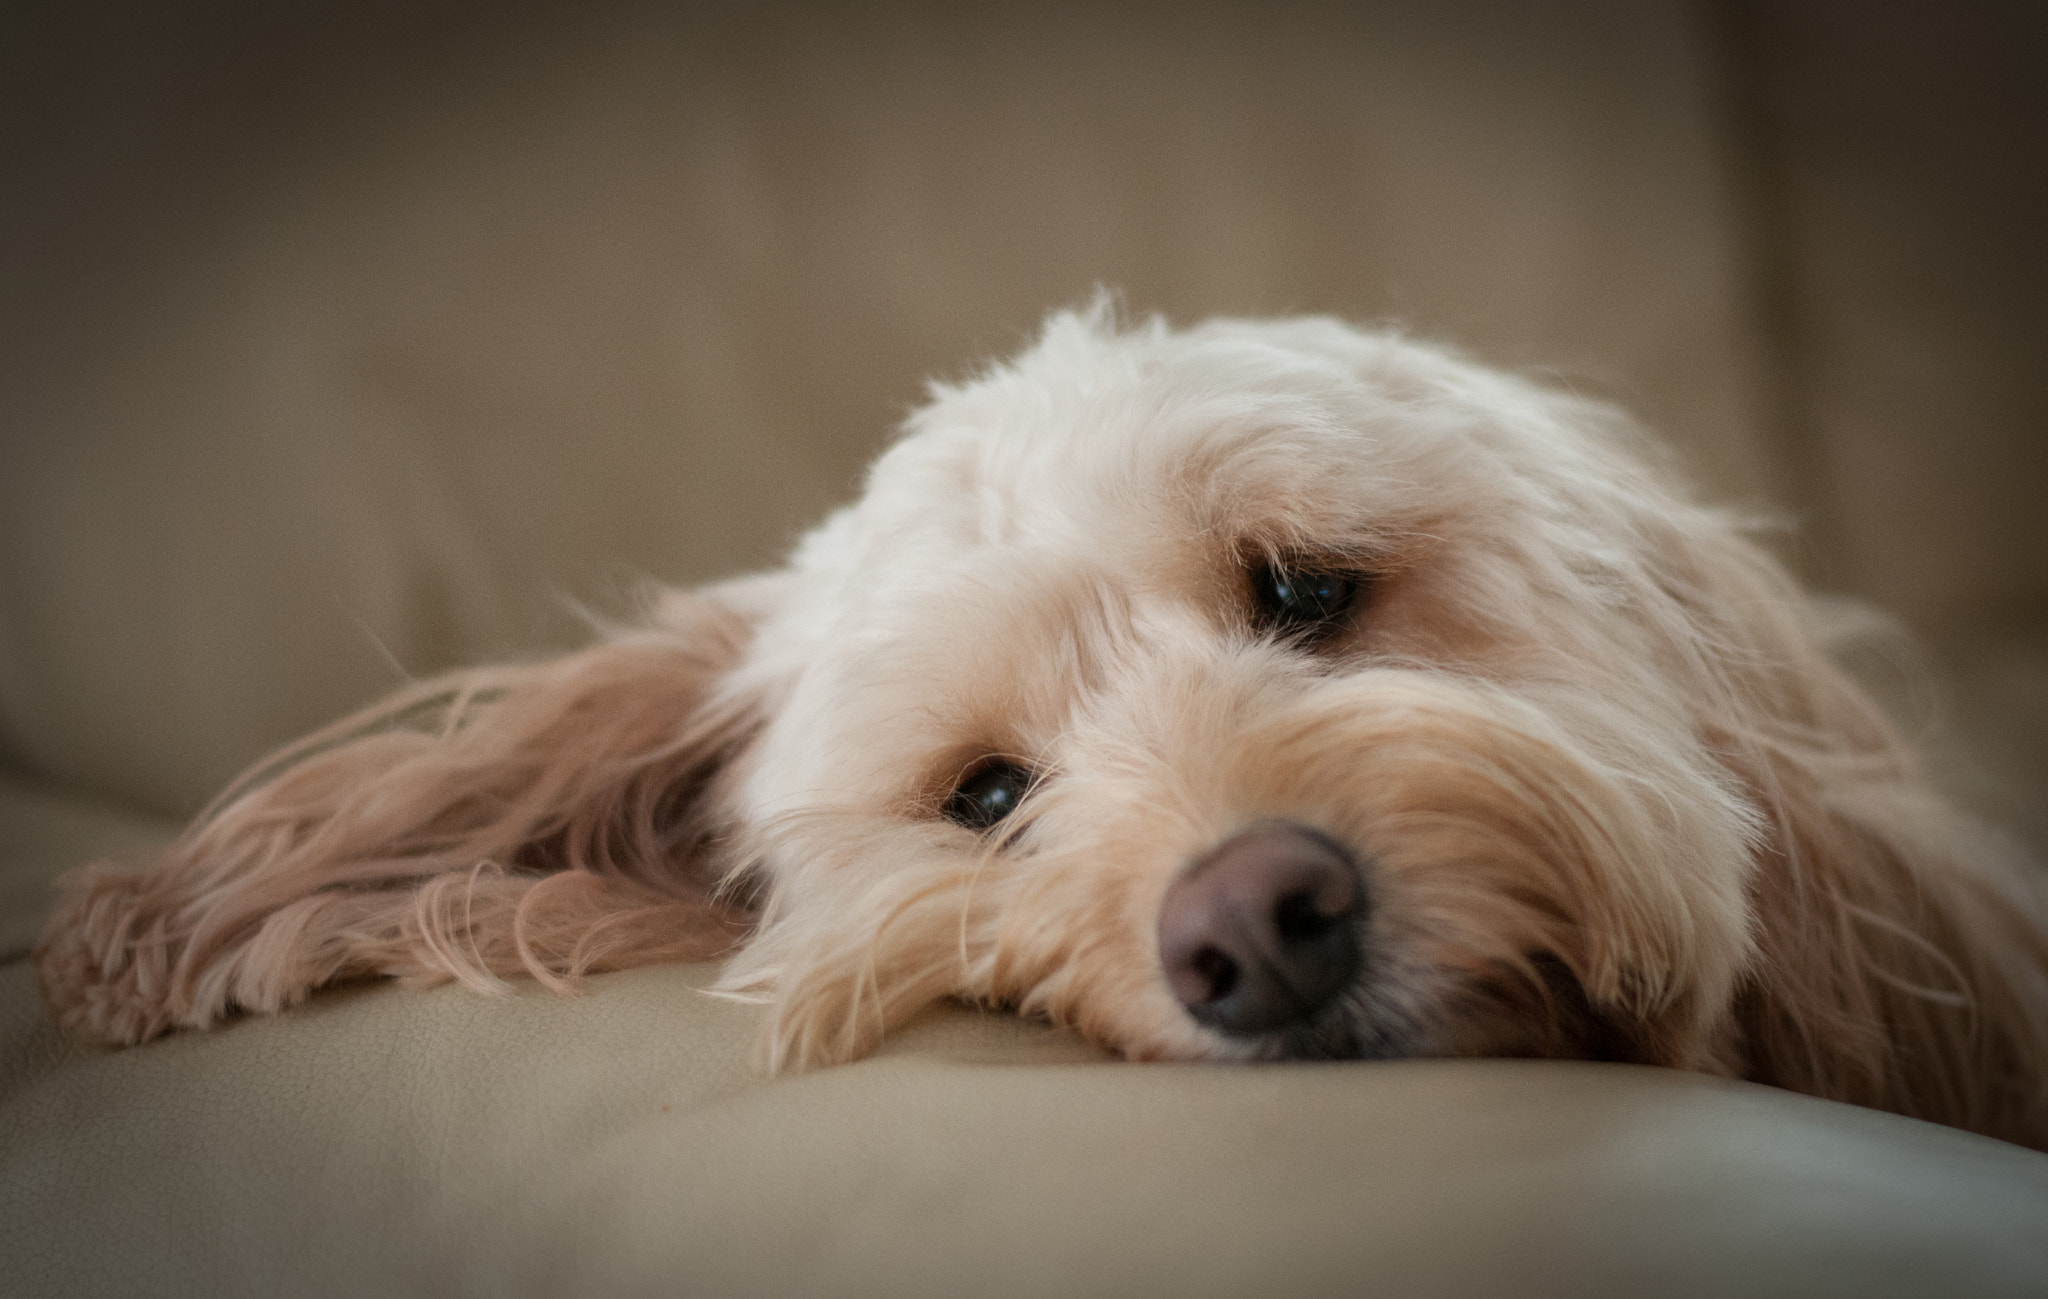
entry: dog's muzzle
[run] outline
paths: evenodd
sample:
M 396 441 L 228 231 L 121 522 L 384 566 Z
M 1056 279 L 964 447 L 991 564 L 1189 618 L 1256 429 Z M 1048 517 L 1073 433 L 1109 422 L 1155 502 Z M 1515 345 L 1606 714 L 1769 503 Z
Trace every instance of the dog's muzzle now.
M 1257 1037 L 1305 1024 L 1345 991 L 1357 976 L 1362 962 L 1361 933 L 1368 903 L 1364 883 L 1352 856 L 1340 844 L 1306 825 L 1273 819 L 1248 826 L 1191 864 L 1169 888 L 1160 910 L 1159 945 L 1163 970 L 1178 999 L 1196 1020 L 1232 1037 Z

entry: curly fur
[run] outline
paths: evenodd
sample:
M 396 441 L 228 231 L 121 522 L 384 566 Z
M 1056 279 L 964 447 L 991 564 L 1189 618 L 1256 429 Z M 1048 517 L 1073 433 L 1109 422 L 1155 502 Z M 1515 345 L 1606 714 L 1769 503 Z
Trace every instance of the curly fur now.
M 1692 501 L 1616 413 L 1399 338 L 1320 319 L 1120 328 L 1102 307 L 1054 316 L 1026 355 L 933 396 L 874 468 L 865 495 L 805 539 L 784 571 L 659 600 L 644 625 L 555 663 L 457 673 L 339 723 L 258 768 L 147 870 L 74 872 L 36 956 L 56 1016 L 77 1037 L 115 1045 L 294 1003 L 325 983 L 376 975 L 495 988 L 519 973 L 565 988 L 583 971 L 732 954 L 721 987 L 769 1002 L 765 1052 L 774 1069 L 848 1061 L 934 999 L 960 998 L 1051 1018 L 1135 1059 L 1508 1054 L 1616 1058 L 1740 1076 L 2048 1147 L 2048 942 L 2024 864 L 1933 792 L 1893 728 L 1826 656 L 1806 597 L 1733 518 Z M 1223 1036 L 1190 1018 L 1161 976 L 1156 916 L 1184 865 L 1246 824 L 1272 816 L 1313 825 L 1370 863 L 1369 970 L 1317 1024 L 1312 1049 Z M 1313 646 L 1262 634 L 1247 613 L 1246 566 L 1302 558 L 1372 576 L 1371 601 L 1331 641 Z M 961 775 L 992 754 L 1028 765 L 1036 779 L 1019 811 L 985 834 L 940 815 Z

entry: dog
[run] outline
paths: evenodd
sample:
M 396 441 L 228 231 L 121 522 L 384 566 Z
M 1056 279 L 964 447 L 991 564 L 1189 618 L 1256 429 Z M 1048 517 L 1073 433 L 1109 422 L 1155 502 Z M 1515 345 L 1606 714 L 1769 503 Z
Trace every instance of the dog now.
M 719 990 L 766 1001 L 765 1066 L 801 1069 L 856 1059 L 918 1010 L 947 997 L 1052 1020 L 1132 1060 L 1229 1060 L 1508 1056 L 1630 1061 L 1746 1078 L 2048 1148 L 2048 939 L 2026 865 L 1933 790 L 1895 730 L 1825 652 L 1813 605 L 1735 517 L 1698 503 L 1618 412 L 1411 340 L 1326 319 L 1125 324 L 1102 302 L 1052 316 L 1023 355 L 958 385 L 939 384 L 872 469 L 863 496 L 802 539 L 783 570 L 651 597 L 640 621 L 558 661 L 466 671 L 417 685 L 278 754 L 232 788 L 147 870 L 92 865 L 70 874 L 35 955 L 52 1013 L 75 1038 L 114 1046 L 295 1004 L 325 984 L 374 977 L 502 990 L 514 975 L 566 990 L 588 971 L 727 957 Z

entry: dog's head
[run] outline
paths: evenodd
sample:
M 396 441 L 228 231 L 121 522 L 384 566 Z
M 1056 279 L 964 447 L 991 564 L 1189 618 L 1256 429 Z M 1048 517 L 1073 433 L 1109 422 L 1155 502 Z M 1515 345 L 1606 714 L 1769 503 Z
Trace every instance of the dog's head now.
M 766 883 L 765 913 L 727 983 L 773 993 L 778 1061 L 825 1062 L 857 1055 L 906 1014 L 946 994 L 1045 1014 L 1142 1059 L 1562 1053 L 1701 1065 L 1755 951 L 1750 882 L 1765 827 L 1737 766 L 1769 623 L 1797 614 L 1737 607 L 1775 594 L 1766 562 L 1728 524 L 1663 484 L 1612 413 L 1415 344 L 1324 320 L 1116 329 L 1098 313 L 1056 316 L 1025 355 L 964 385 L 941 387 L 873 470 L 864 497 L 802 541 L 789 571 L 736 592 L 758 619 L 751 647 L 723 684 L 764 718 L 723 792 L 728 860 Z
M 377 974 L 489 986 L 516 970 L 547 978 L 740 948 L 723 986 L 770 1000 L 769 1057 L 778 1068 L 850 1059 L 930 1002 L 951 996 L 1044 1015 L 1134 1058 L 1257 1058 L 1507 1054 L 1606 1057 L 1726 1071 L 2033 1140 L 2045 1133 L 2042 931 L 2007 897 L 1984 841 L 1927 789 L 1892 731 L 1824 655 L 1797 585 L 1726 516 L 1689 499 L 1612 411 L 1396 338 L 1324 320 L 1119 328 L 1100 309 L 1056 316 L 1019 360 L 932 394 L 854 503 L 805 539 L 784 571 L 661 599 L 650 626 L 554 663 L 455 674 L 312 736 L 204 819 L 149 872 L 82 871 L 47 927 L 37 960 L 58 1017 L 83 1036 L 124 1043 L 242 1009 L 274 1010 L 335 979 Z

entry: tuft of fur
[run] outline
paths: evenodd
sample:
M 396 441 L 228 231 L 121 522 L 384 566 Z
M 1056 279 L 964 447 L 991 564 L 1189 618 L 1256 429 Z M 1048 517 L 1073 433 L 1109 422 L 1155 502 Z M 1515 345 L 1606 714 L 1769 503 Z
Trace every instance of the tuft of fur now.
M 466 672 L 413 688 L 282 753 L 224 796 L 159 862 L 135 874 L 94 865 L 72 875 L 36 955 L 48 998 L 65 1028 L 86 1040 L 125 1044 L 241 1011 L 274 1011 L 343 978 L 455 979 L 488 992 L 518 973 L 567 989 L 583 971 L 733 953 L 721 990 L 768 1001 L 765 1062 L 778 1070 L 853 1060 L 934 999 L 957 998 L 1050 1018 L 1134 1059 L 1537 1055 L 1629 1060 L 1740 1076 L 2048 1147 L 2048 942 L 2030 866 L 1935 793 L 1905 742 L 1825 653 L 1814 606 L 1734 517 L 1695 502 L 1617 413 L 1401 338 L 1322 319 L 1121 327 L 1102 304 L 1053 317 L 1024 356 L 933 395 L 871 472 L 864 496 L 806 538 L 780 573 L 663 599 L 646 625 L 554 663 Z M 1163 978 L 1156 939 L 1160 903 L 1181 869 L 1246 825 L 1274 817 L 1310 824 L 1365 863 L 1364 974 L 1298 1033 L 1231 1039 L 1193 1020 Z M 1261 629 L 1246 574 L 1274 562 L 1354 573 L 1370 598 L 1314 643 Z M 962 778 L 996 757 L 1033 773 L 1023 805 L 984 834 L 943 814 Z
M 696 795 L 747 724 L 743 711 L 708 706 L 712 682 L 736 651 L 733 630 L 709 620 L 691 636 L 652 629 L 542 665 L 464 671 L 420 684 L 289 747 L 233 787 L 148 870 L 135 874 L 95 863 L 70 874 L 35 958 L 59 1024 L 84 1040 L 130 1045 L 177 1027 L 204 1027 L 234 1010 L 274 1013 L 327 983 L 390 975 L 413 985 L 455 980 L 484 993 L 502 991 L 504 975 L 526 974 L 562 990 L 584 971 L 722 956 L 744 934 L 747 917 L 690 868 L 708 834 Z

